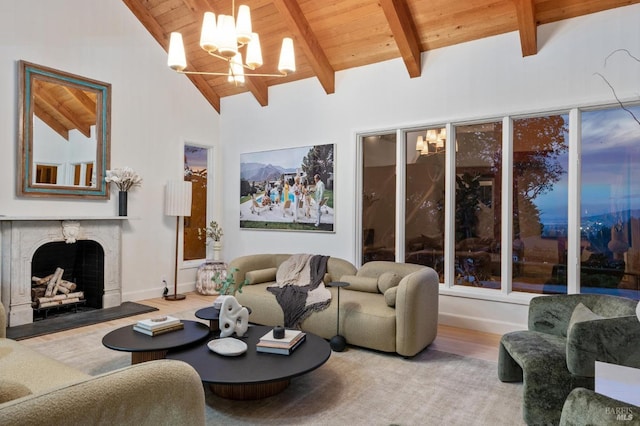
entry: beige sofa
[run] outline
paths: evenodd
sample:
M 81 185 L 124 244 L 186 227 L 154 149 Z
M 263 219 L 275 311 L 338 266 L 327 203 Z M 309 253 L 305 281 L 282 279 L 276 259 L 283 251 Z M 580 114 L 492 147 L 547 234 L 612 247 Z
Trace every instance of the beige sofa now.
M 198 375 L 192 367 L 179 361 L 164 360 L 141 363 L 94 377 L 45 356 L 13 340 L 6 338 L 6 314 L 4 308 L 0 303 L 0 424 L 13 425 L 137 425 L 173 425 L 178 424 L 205 425 L 205 406 L 203 386 Z
M 377 261 L 367 263 L 359 270 L 347 260 L 330 257 L 327 264 L 327 274 L 324 280 L 325 284 L 334 281 L 349 281 L 351 285 L 340 290 L 340 332 L 349 344 L 387 352 L 395 352 L 406 357 L 414 356 L 430 344 L 436 338 L 438 314 L 438 276 L 433 269 L 419 265 Z M 268 286 L 274 284 L 278 266 L 288 258 L 290 254 L 256 254 L 237 258 L 229 264 L 229 272 L 234 271 L 237 284 L 247 279 L 247 283 L 236 297 L 241 304 L 251 308 L 250 322 L 258 324 L 272 326 L 283 324 L 284 315 L 273 294 L 266 290 Z M 327 309 L 314 313 L 302 323 L 302 329 L 328 339 L 336 335 L 336 324 L 337 288 L 330 288 L 332 295 L 331 304 Z M 379 287 L 385 281 L 390 288 L 382 293 Z

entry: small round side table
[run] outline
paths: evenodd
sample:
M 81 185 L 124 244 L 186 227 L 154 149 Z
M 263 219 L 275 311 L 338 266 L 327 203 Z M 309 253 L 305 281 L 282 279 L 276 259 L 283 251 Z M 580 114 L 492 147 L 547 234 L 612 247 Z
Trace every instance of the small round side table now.
M 219 318 L 220 310 L 213 307 L 214 306 L 210 306 L 198 310 L 195 312 L 195 316 L 200 319 L 209 320 L 209 327 L 210 331 L 214 332 L 219 331 Z
M 224 261 L 208 260 L 199 267 L 196 274 L 196 292 L 205 295 L 218 295 L 218 290 L 216 287 L 216 283 L 212 281 L 213 277 L 217 274 L 221 275 L 219 280 L 224 281 L 227 274 L 227 265 Z
M 346 340 L 344 336 L 340 335 L 339 331 L 340 323 L 339 316 L 340 318 L 340 288 L 345 287 L 351 285 L 347 282 L 332 282 L 326 285 L 330 287 L 337 287 L 337 325 L 336 335 L 330 339 L 330 345 L 332 350 L 338 352 L 342 352 L 346 347 Z
M 195 312 L 195 316 L 200 319 L 209 320 L 209 327 L 212 332 L 219 332 L 219 321 L 220 309 L 218 309 L 213 306 L 202 308 Z M 246 307 L 250 315 L 252 311 L 250 307 Z

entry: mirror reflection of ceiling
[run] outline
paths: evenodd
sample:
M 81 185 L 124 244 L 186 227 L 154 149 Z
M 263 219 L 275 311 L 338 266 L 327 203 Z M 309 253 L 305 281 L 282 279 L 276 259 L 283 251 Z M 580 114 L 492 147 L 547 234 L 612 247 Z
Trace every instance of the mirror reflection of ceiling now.
M 91 127 L 96 124 L 97 98 L 97 93 L 82 90 L 72 86 L 64 85 L 59 82 L 53 83 L 34 78 L 33 84 L 33 113 L 64 139 L 69 140 L 69 132 L 75 129 L 87 138 L 91 138 Z

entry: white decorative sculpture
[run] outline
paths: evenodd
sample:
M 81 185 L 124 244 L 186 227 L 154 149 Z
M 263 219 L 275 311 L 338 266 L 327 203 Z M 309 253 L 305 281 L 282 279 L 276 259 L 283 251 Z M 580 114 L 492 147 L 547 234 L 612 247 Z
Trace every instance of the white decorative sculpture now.
M 223 302 L 219 316 L 220 336 L 222 338 L 231 336 L 235 331 L 237 337 L 241 337 L 246 333 L 248 326 L 249 313 L 247 308 L 241 306 L 235 297 L 231 296 L 226 296 Z

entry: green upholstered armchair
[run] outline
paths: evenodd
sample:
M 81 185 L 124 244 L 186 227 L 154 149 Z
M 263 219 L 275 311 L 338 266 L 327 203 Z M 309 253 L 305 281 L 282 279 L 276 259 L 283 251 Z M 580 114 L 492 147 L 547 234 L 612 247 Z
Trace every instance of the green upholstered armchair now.
M 583 388 L 577 388 L 572 390 L 564 404 L 561 415 L 560 422 L 560 426 L 604 425 L 621 424 L 628 426 L 640 426 L 640 407 L 608 397 L 591 390 Z
M 580 387 L 594 389 L 595 360 L 633 367 L 640 367 L 640 323 L 634 312 L 638 302 L 633 300 L 614 296 L 586 294 L 535 297 L 530 301 L 528 323 L 528 330 L 512 332 L 502 336 L 499 349 L 498 376 L 502 382 L 523 381 L 523 419 L 528 424 L 559 424 L 563 403 L 573 388 Z

